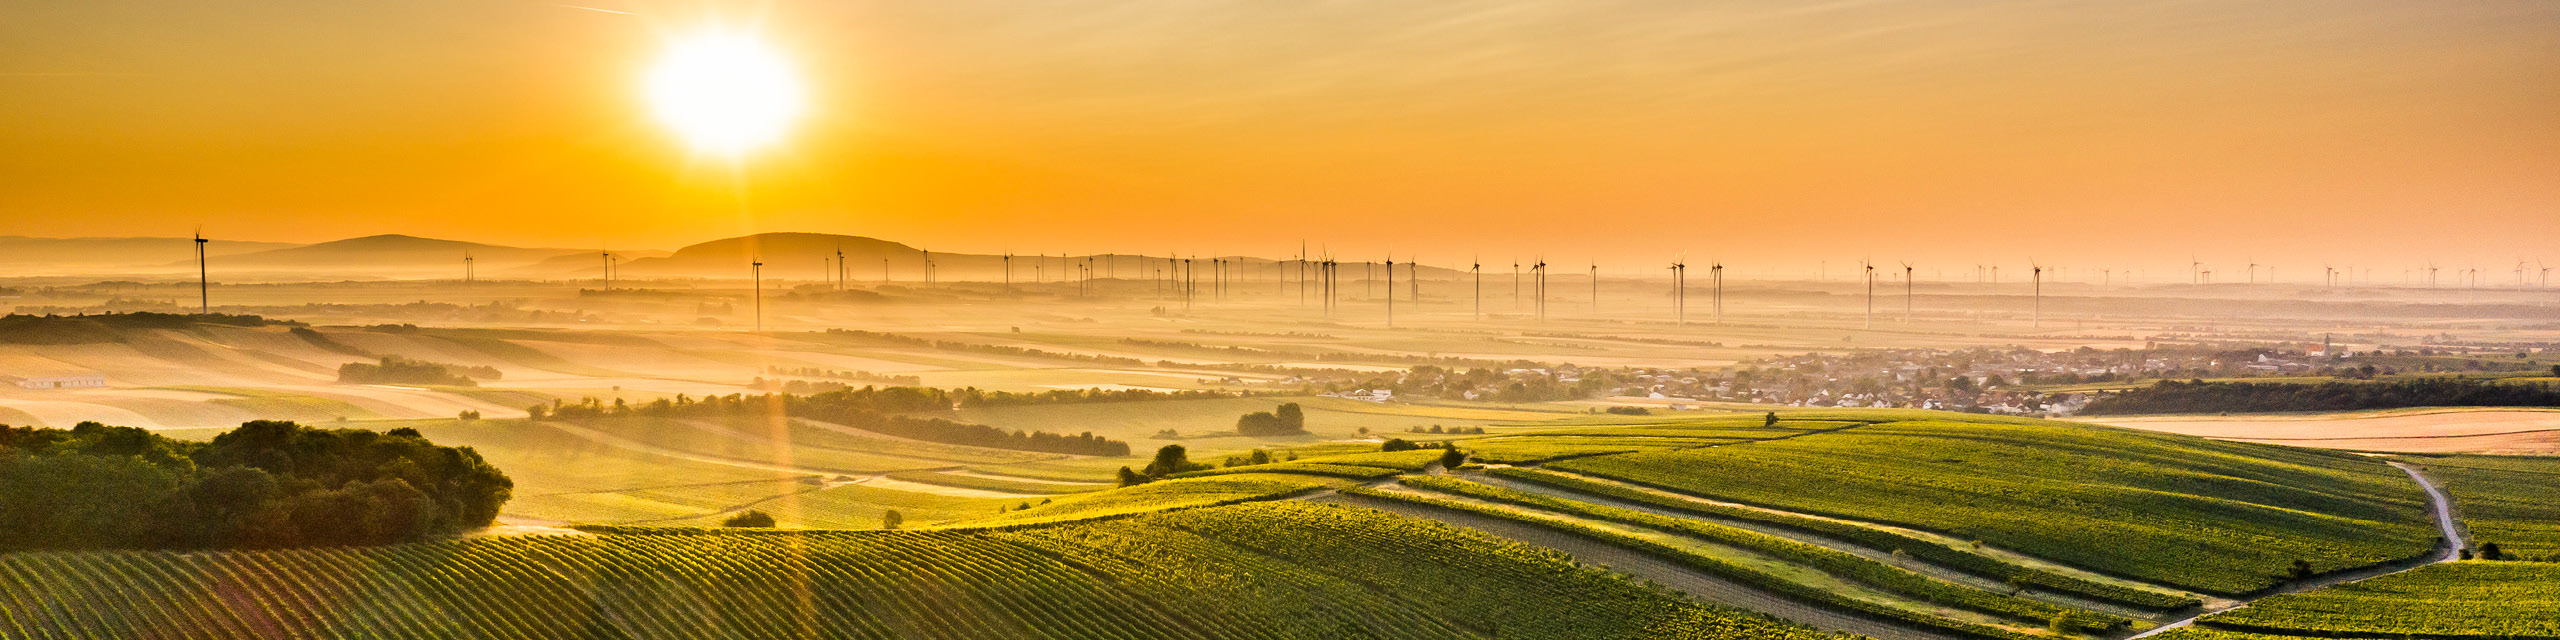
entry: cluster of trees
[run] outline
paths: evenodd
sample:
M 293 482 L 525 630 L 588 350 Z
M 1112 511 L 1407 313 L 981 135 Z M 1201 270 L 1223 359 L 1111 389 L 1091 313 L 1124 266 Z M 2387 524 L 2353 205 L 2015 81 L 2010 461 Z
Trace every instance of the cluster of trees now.
M 2102 395 L 2080 410 L 2088 415 L 2154 413 L 2328 411 L 2339 411 L 2430 406 L 2560 406 L 2560 391 L 2545 383 L 2506 383 L 2475 379 L 2446 377 L 2377 382 L 2331 382 L 2318 384 L 2185 381 L 2163 381 L 2149 387 Z
M 1179 473 L 1211 469 L 1212 465 L 1194 462 L 1188 459 L 1187 449 L 1179 445 L 1165 445 L 1158 450 L 1150 463 L 1140 470 L 1134 470 L 1126 466 L 1121 467 L 1116 473 L 1118 485 L 1124 487 L 1147 483 Z
M 683 395 L 633 405 L 618 399 L 607 405 L 591 397 L 573 405 L 557 401 L 527 408 L 531 418 L 582 421 L 627 417 L 705 418 L 784 415 L 828 422 L 888 435 L 951 444 L 1078 455 L 1119 456 L 1130 454 L 1129 444 L 1086 433 L 1070 435 L 1041 431 L 1006 430 L 984 425 L 962 423 L 942 418 L 923 418 L 898 414 L 951 410 L 951 395 L 938 389 L 911 387 L 864 388 L 803 395 L 779 394 L 708 396 L 697 399 Z
M 917 386 L 921 385 L 921 379 L 915 376 L 883 374 L 859 370 L 835 370 L 816 367 L 782 367 L 769 365 L 766 369 L 766 373 L 777 376 L 791 376 L 825 378 L 858 382 L 870 382 L 894 385 Z
M 43 315 L 11 314 L 0 317 L 0 343 L 23 344 L 86 344 L 123 342 L 123 331 L 153 329 L 180 329 L 204 324 L 244 327 L 301 324 L 292 321 L 272 320 L 253 315 L 132 312 L 73 315 Z
M 1164 391 L 1145 389 L 1112 389 L 1090 388 L 1078 390 L 1064 389 L 1041 392 L 1015 392 L 982 390 L 969 386 L 951 393 L 957 406 L 970 408 L 1008 406 L 1076 404 L 1178 400 L 1218 399 L 1240 397 L 1246 394 L 1212 390 L 1184 390 Z
M 1466 427 L 1444 427 L 1435 424 L 1427 428 L 1419 426 L 1409 427 L 1407 432 L 1417 434 L 1457 434 L 1461 435 L 1486 434 L 1485 428 L 1480 426 Z
M 1298 403 L 1283 403 L 1273 411 L 1251 412 L 1240 417 L 1236 425 L 1238 434 L 1245 436 L 1280 436 L 1305 434 L 1305 416 Z
M 252 421 L 204 443 L 173 440 L 142 429 L 84 422 L 68 430 L 0 426 L 0 550 L 124 548 L 270 548 L 383 544 L 417 540 L 488 526 L 512 492 L 512 481 L 468 448 L 437 447 L 411 428 L 382 433 L 353 429 L 323 430 L 280 421 Z
M 476 380 L 495 380 L 502 377 L 502 372 L 494 367 L 457 365 L 417 360 L 396 356 L 382 356 L 377 363 L 354 362 L 342 365 L 338 372 L 338 382 L 350 384 L 388 384 L 466 386 L 477 386 Z

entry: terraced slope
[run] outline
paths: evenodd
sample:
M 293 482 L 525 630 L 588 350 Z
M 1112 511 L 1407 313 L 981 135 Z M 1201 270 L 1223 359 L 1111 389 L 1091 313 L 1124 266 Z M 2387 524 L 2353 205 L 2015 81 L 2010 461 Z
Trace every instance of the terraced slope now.
M 2462 561 L 2437 564 L 2411 571 L 2305 593 L 2269 597 L 2243 608 L 2205 618 L 2192 629 L 2173 630 L 2155 637 L 2172 640 L 2262 640 L 2280 638 L 2560 638 L 2560 563 Z
M 2560 457 L 2450 456 L 2413 459 L 2439 480 L 2454 497 L 2462 523 L 2469 531 L 2472 544 L 2496 543 L 2504 554 L 2546 560 L 2560 560 Z
M 1823 638 L 1823 634 L 1755 615 L 1705 607 L 1544 550 L 1504 543 L 1458 529 L 1365 510 L 1300 503 L 1269 503 L 1183 511 L 1110 521 L 996 532 L 815 532 L 670 529 L 601 535 L 492 538 L 374 548 L 232 553 L 99 552 L 0 555 L 0 636 L 36 638 L 148 637 L 178 629 L 191 638 L 634 638 L 638 637 L 1025 638 Z
M 1713 447 L 1578 458 L 1550 464 L 1553 468 L 1738 503 L 1915 528 L 2104 573 L 2213 594 L 2243 594 L 2284 582 L 2297 559 L 2318 573 L 2421 555 L 2435 545 L 2437 534 L 2428 524 L 2424 495 L 2405 475 L 2381 462 L 2349 454 L 2225 442 L 2057 423 L 1993 424 L 1921 420 L 1873 424 L 1830 432 Z

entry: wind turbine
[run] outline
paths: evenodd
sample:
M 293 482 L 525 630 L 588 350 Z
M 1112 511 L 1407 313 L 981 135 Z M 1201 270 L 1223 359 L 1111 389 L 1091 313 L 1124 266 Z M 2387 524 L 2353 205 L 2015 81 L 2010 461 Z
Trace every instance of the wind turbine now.
M 470 252 L 466 251 L 464 259 L 466 267 L 466 277 L 465 284 L 470 285 L 476 281 L 476 271 L 474 263 L 474 257 Z
M 1671 272 L 1672 286 L 1672 299 L 1675 312 L 1675 326 L 1685 326 L 1685 256 L 1670 264 L 1667 268 Z
M 2191 254 L 2191 285 L 2201 285 L 2203 282 L 2203 263 Z
M 1003 272 L 1002 280 L 1002 292 L 1010 294 L 1010 263 L 1012 256 L 1009 252 L 1001 256 Z
M 1874 309 L 1874 268 L 1869 260 L 1862 259 L 1860 263 L 1863 269 L 1866 283 L 1867 304 L 1865 322 L 1865 329 L 1872 329 Z
M 1546 318 L 1545 308 L 1547 300 L 1545 293 L 1546 282 L 1545 278 L 1547 265 L 1541 256 L 1534 261 L 1533 272 L 1535 276 L 1536 310 L 1538 322 L 1543 323 Z
M 2249 284 L 2255 284 L 2255 273 L 2260 264 L 2254 262 L 2254 257 L 2248 258 L 2248 273 L 2247 278 Z
M 209 240 L 203 237 L 199 228 L 194 235 L 193 243 L 199 263 L 200 307 L 200 314 L 209 314 L 209 272 L 207 266 L 207 244 Z
M 751 271 L 754 284 L 753 293 L 754 326 L 756 332 L 761 333 L 761 300 L 761 268 L 763 264 L 759 256 L 751 259 Z
M 1590 277 L 1589 282 L 1591 290 L 1591 312 L 1594 317 L 1599 316 L 1598 277 L 1596 259 L 1590 264 Z
M 1474 282 L 1473 288 L 1474 312 L 1475 319 L 1479 321 L 1482 319 L 1482 281 L 1480 255 L 1470 264 Z
M 602 264 L 601 288 L 606 291 L 612 290 L 613 255 L 608 251 L 599 251 Z
M 1393 328 L 1394 261 L 1393 262 L 1391 251 L 1385 261 L 1387 290 L 1386 301 L 1386 324 L 1389 328 Z
M 1905 268 L 1904 282 L 1906 290 L 1906 308 L 1903 323 L 1907 325 L 1911 323 L 1913 314 L 1913 265 L 1906 260 L 1901 263 Z
M 2031 266 L 2033 266 L 2034 288 L 2034 309 L 2032 319 L 2031 328 L 2040 328 L 2041 320 L 2041 277 L 2042 267 L 2031 259 Z
M 834 274 L 836 278 L 836 289 L 840 292 L 846 290 L 849 268 L 845 260 L 840 244 L 835 250 L 835 259 L 836 269 Z
M 1724 302 L 1725 298 L 1723 273 L 1724 269 L 1719 260 L 1711 260 L 1711 279 L 1714 289 L 1712 301 L 1715 319 L 1715 323 L 1720 326 L 1724 321 Z

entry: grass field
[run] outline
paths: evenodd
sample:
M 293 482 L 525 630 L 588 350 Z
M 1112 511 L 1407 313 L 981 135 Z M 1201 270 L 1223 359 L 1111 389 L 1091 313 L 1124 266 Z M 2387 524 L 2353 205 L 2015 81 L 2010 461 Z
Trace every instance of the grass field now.
M 828 637 L 861 638 L 1477 638 L 1819 638 L 1823 634 L 1754 616 L 1703 607 L 1542 550 L 1504 544 L 1459 530 L 1363 510 L 1303 504 L 1262 504 L 1189 511 L 1117 521 L 1016 531 L 824 533 L 659 530 L 601 535 L 493 538 L 357 549 L 197 554 L 150 552 L 40 553 L 0 556 L 0 634 L 16 637 L 140 637 L 180 628 L 191 638 L 435 638 Z
M 1987 424 L 1933 420 L 1883 423 L 1788 439 L 1705 448 L 1581 458 L 1555 463 L 1556 468 L 1748 504 L 1913 527 L 2099 571 L 2207 593 L 2239 594 L 2276 584 L 2297 558 L 2324 572 L 2417 555 L 2431 547 L 2435 537 L 2425 524 L 2423 495 L 2398 470 L 2355 456 L 2058 424 Z
M 2546 560 L 2560 560 L 2560 458 L 2488 456 L 2413 457 L 2452 494 L 2463 525 L 2469 531 L 2471 544 L 2495 543 L 2506 553 Z

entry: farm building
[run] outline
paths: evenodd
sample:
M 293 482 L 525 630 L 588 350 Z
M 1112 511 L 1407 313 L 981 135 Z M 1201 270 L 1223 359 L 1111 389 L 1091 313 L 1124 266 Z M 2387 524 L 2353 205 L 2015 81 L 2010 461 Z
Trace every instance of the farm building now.
M 0 383 L 7 383 L 29 389 L 98 388 L 107 386 L 103 376 L 94 374 L 67 375 L 23 377 L 0 375 Z

